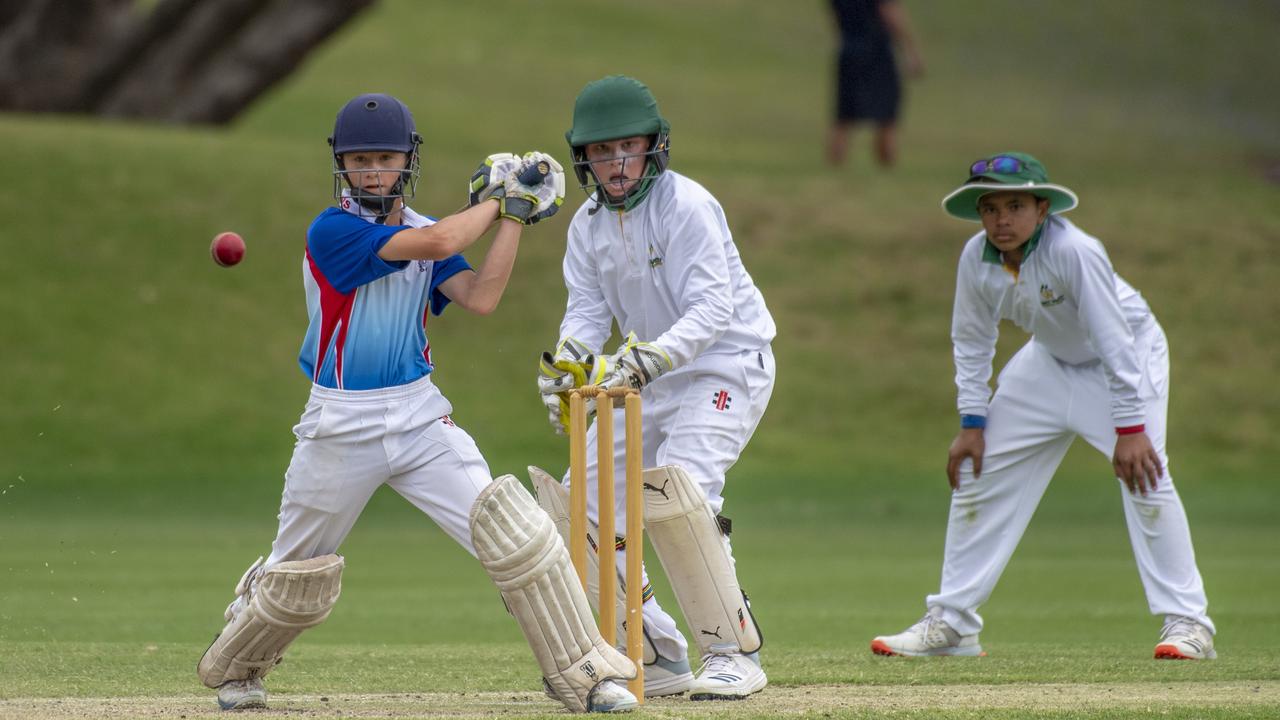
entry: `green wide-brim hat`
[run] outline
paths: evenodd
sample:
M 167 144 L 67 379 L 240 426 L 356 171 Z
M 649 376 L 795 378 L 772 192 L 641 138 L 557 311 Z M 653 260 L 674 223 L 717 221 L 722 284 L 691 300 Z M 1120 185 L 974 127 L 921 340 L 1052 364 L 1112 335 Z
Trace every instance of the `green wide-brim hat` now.
M 1078 196 L 1069 188 L 1049 182 L 1044 166 L 1036 159 L 1028 154 L 1017 152 L 1004 152 L 973 164 L 986 163 L 986 171 L 971 175 L 966 182 L 942 199 L 942 207 L 948 214 L 964 220 L 981 221 L 977 206 L 981 197 L 994 192 L 1009 191 L 1027 192 L 1050 201 L 1049 214 L 1065 213 L 1078 205 Z M 1014 164 L 1004 160 L 1003 164 L 1017 165 L 1013 173 L 995 172 L 993 165 L 1002 164 L 999 159 L 1011 159 L 1018 161 Z

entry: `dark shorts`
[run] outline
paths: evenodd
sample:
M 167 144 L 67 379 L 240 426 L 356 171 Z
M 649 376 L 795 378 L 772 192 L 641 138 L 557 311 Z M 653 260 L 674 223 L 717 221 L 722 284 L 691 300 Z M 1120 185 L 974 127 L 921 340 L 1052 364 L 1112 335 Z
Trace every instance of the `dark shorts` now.
M 860 52 L 856 49 L 844 48 L 837 54 L 837 88 L 836 118 L 840 121 L 853 121 L 868 120 L 880 123 L 890 123 L 896 121 L 899 111 L 901 92 L 899 77 L 892 54 L 888 52 Z

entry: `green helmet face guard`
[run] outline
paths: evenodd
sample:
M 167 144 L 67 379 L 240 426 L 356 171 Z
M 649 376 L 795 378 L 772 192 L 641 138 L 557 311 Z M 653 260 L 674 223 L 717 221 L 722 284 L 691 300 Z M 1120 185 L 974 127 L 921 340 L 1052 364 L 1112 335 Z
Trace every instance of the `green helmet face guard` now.
M 572 127 L 566 134 L 576 175 L 583 190 L 596 198 L 598 203 L 612 209 L 629 210 L 637 205 L 649 191 L 653 182 L 667 167 L 669 160 L 669 124 L 659 113 L 656 101 L 646 85 L 635 79 L 621 75 L 613 75 L 588 83 L 579 94 L 575 102 Z M 612 198 L 603 187 L 608 184 L 594 175 L 586 156 L 586 147 L 590 144 L 643 135 L 651 138 L 644 172 L 635 186 L 622 197 Z
M 591 167 L 591 162 L 587 158 L 585 146 L 572 147 L 572 161 L 575 174 L 579 180 L 580 186 L 588 196 L 594 196 L 599 204 L 614 210 L 631 210 L 646 196 L 654 180 L 665 171 L 669 162 L 669 140 L 667 136 L 651 136 L 650 149 L 642 153 L 616 156 L 603 162 L 622 160 L 624 169 L 632 162 L 645 162 L 645 168 L 635 185 L 622 196 L 613 196 L 605 189 L 610 183 L 599 178 Z

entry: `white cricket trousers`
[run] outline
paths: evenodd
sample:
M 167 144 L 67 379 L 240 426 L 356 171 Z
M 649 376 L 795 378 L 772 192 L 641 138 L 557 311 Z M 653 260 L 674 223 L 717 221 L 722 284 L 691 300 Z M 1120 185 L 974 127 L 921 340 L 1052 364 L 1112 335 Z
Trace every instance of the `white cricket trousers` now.
M 988 409 L 982 476 L 974 479 L 970 460 L 961 465 L 960 488 L 953 493 L 947 530 L 940 592 L 926 598 L 927 607 L 940 607 L 943 619 L 963 636 L 980 632 L 984 622 L 976 610 L 988 599 L 1071 442 L 1079 435 L 1111 461 L 1116 443 L 1108 383 L 1101 363 L 1075 367 L 1058 361 L 1033 339 L 1017 352 L 999 375 L 997 390 Z M 1166 445 L 1169 361 L 1164 331 L 1155 323 L 1138 338 L 1140 366 L 1146 368 L 1142 393 L 1146 406 L 1145 429 L 1166 471 L 1155 490 L 1145 496 L 1131 493 L 1118 481 L 1132 547 L 1151 613 L 1189 616 L 1213 630 L 1202 580 L 1196 565 L 1187 519 L 1170 473 Z
M 395 388 L 363 391 L 338 390 L 315 386 L 294 433 L 298 440 L 286 474 L 277 534 L 266 566 L 285 561 L 302 560 L 336 552 L 374 492 L 385 483 L 417 507 L 474 556 L 469 526 L 469 513 L 480 492 L 493 481 L 489 469 L 471 437 L 448 418 L 452 408 L 428 376 Z
M 643 389 L 642 423 L 644 468 L 678 464 L 704 491 L 713 514 L 722 510 L 726 473 L 736 462 L 762 418 L 773 389 L 776 370 L 772 351 L 769 347 L 728 355 L 703 355 L 686 367 L 663 377 Z M 645 629 L 658 653 L 669 659 L 684 659 L 687 655 L 687 644 L 674 619 L 652 597 L 642 607 Z M 625 409 L 614 409 L 615 501 L 616 531 L 625 535 Z M 587 433 L 587 499 L 589 519 L 598 523 L 596 428 L 593 422 Z M 617 554 L 618 571 L 625 574 L 625 553 Z M 733 558 L 728 536 L 721 536 L 732 563 Z M 568 486 L 568 473 L 562 480 Z M 643 584 L 649 582 L 646 571 Z

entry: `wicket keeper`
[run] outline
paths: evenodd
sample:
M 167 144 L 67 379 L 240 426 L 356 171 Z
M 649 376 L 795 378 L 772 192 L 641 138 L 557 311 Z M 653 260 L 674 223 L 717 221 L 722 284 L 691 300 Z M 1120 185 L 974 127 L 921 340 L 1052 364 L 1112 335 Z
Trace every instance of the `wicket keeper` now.
M 731 522 L 721 515 L 726 477 L 761 420 L 774 386 L 774 322 L 734 243 L 722 206 L 703 186 L 669 168 L 670 128 L 648 87 L 632 77 L 614 75 L 587 84 L 576 99 L 568 139 L 575 173 L 588 198 L 571 220 L 563 269 L 568 298 L 555 353 L 543 355 L 538 382 L 552 427 L 563 433 L 566 421 L 565 389 L 585 383 L 636 388 L 642 392 L 645 526 L 694 637 L 702 665 L 696 676 L 690 670 L 687 641 L 644 584 L 645 696 L 687 693 L 694 700 L 743 698 L 764 688 L 767 681 L 758 656 L 763 639 L 738 580 L 729 537 Z M 553 512 L 566 487 L 535 471 L 534 482 L 541 502 Z M 595 453 L 588 453 L 588 514 L 593 524 L 598 520 Z M 624 433 L 615 435 L 615 479 L 624 479 Z M 624 340 L 610 355 L 603 350 L 615 321 Z M 618 529 L 626 527 L 622 488 L 615 514 Z M 596 446 L 595 425 L 588 430 L 587 447 Z

